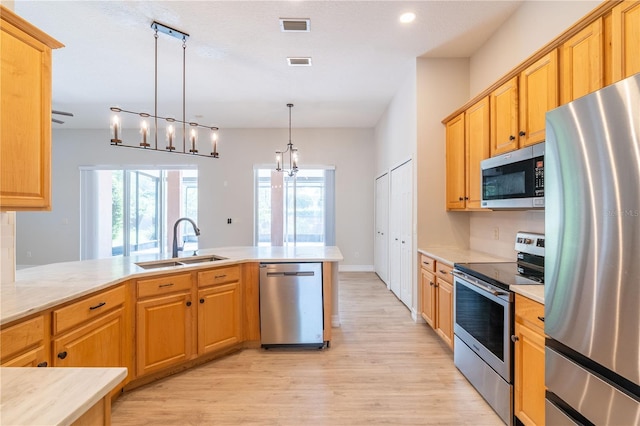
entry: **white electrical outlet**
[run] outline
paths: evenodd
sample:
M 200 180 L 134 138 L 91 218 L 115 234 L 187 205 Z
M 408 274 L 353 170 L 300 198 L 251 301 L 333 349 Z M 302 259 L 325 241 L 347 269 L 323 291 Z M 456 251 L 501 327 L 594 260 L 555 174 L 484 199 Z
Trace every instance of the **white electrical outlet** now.
M 499 240 L 499 227 L 494 227 L 493 232 L 493 236 L 494 240 Z

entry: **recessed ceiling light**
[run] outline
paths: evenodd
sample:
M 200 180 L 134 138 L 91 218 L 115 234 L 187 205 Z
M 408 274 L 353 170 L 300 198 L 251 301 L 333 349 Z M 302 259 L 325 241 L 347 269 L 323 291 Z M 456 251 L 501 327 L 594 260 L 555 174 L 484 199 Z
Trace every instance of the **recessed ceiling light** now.
M 399 19 L 401 23 L 410 23 L 414 21 L 416 17 L 415 13 L 411 12 L 406 12 L 401 15 Z

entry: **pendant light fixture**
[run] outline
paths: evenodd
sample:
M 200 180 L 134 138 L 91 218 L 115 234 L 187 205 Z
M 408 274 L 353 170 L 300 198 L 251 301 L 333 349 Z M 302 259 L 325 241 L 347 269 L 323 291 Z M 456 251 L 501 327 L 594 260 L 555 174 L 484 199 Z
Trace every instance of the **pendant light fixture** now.
M 289 177 L 293 177 L 298 171 L 298 164 L 297 166 L 298 158 L 298 149 L 294 147 L 291 141 L 291 109 L 294 105 L 290 103 L 286 105 L 289 109 L 289 141 L 285 150 L 283 151 L 276 151 L 276 163 L 277 161 L 276 171 L 281 172 L 287 173 Z M 283 170 L 281 166 L 284 166 L 284 154 L 289 153 L 289 170 Z
M 186 44 L 189 34 L 183 32 L 154 21 L 150 26 L 154 30 L 155 46 L 155 79 L 154 114 L 130 111 L 114 106 L 109 109 L 115 113 L 112 119 L 111 126 L 111 145 L 191 155 L 213 158 L 220 157 L 217 150 L 218 140 L 218 127 L 203 125 L 196 122 L 187 122 L 185 115 L 185 91 L 186 81 L 185 77 L 186 63 Z M 158 44 L 159 32 L 182 40 L 183 57 L 182 78 L 182 120 L 169 117 L 162 117 L 157 115 L 158 91 Z M 140 128 L 140 141 L 138 145 L 128 145 L 123 143 L 122 137 L 123 129 L 118 113 L 134 114 L 142 117 Z M 159 122 L 166 121 L 165 135 L 167 145 L 163 148 L 158 146 Z M 210 135 L 210 140 L 205 143 L 207 148 L 202 150 L 202 143 L 198 145 L 199 135 L 198 129 L 206 129 Z M 182 127 L 182 149 L 177 149 L 176 143 L 180 139 L 175 132 Z M 147 118 L 153 119 L 153 129 L 150 129 Z M 207 154 L 209 147 L 211 152 Z M 154 144 L 149 143 L 150 139 Z

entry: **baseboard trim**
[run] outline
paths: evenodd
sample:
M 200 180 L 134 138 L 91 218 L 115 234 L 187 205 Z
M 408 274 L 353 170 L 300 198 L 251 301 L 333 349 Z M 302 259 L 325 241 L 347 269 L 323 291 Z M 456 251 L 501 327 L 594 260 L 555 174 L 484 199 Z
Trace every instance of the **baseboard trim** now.
M 348 265 L 340 264 L 339 267 L 339 271 L 342 272 L 374 272 L 374 266 L 372 265 Z

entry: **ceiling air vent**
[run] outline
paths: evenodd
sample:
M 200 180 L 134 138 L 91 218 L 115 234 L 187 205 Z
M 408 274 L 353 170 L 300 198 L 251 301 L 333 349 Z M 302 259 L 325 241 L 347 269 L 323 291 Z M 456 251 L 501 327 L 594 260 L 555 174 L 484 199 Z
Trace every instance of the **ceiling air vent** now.
M 310 32 L 310 19 L 302 18 L 304 19 L 298 19 L 282 18 L 278 21 L 280 21 L 280 28 L 282 32 Z
M 287 60 L 289 66 L 310 66 L 312 65 L 310 57 L 288 57 Z

